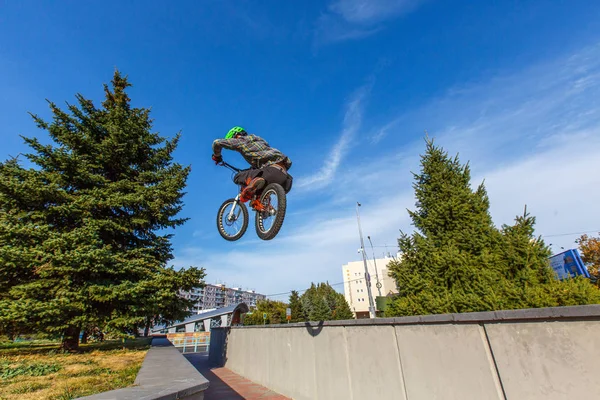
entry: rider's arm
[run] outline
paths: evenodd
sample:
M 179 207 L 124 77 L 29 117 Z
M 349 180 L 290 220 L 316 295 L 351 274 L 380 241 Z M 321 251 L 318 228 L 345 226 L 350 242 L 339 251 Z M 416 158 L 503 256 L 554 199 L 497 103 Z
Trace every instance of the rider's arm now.
M 243 138 L 231 138 L 229 139 L 218 139 L 213 142 L 212 146 L 213 154 L 217 156 L 221 156 L 221 148 L 225 148 L 230 150 L 239 151 L 242 149 Z

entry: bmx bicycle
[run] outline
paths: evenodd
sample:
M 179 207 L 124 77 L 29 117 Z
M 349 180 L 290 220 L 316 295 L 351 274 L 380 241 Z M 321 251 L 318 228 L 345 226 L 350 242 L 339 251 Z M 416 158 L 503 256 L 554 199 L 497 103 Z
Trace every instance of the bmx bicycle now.
M 250 207 L 255 213 L 255 227 L 258 237 L 263 240 L 271 240 L 276 236 L 282 227 L 286 211 L 286 193 L 282 186 L 276 183 L 271 183 L 255 193 L 251 199 L 243 198 L 242 193 L 243 186 L 239 184 L 240 190 L 236 197 L 225 200 L 219 208 L 217 216 L 217 227 L 220 234 L 225 240 L 231 241 L 235 241 L 241 238 L 245 233 L 247 229 L 249 221 L 249 216 L 248 209 L 245 203 L 248 202 Z M 218 164 L 231 170 L 235 173 L 240 172 L 241 170 L 223 161 Z

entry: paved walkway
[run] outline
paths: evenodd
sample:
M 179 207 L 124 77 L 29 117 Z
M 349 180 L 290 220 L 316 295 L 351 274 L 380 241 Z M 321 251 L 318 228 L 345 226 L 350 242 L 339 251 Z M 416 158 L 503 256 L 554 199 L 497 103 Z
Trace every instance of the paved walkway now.
M 215 368 L 211 369 L 208 365 L 208 353 L 190 353 L 184 355 L 194 366 L 198 371 L 210 381 L 210 385 L 208 389 L 205 393 L 205 400 L 292 400 L 268 389 L 240 376 L 226 368 Z

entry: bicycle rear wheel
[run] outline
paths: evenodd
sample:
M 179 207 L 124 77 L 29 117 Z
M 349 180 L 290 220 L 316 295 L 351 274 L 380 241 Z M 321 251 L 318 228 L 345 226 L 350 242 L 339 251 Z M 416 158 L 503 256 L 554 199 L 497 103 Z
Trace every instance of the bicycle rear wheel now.
M 260 199 L 260 203 L 264 206 L 264 211 L 256 211 L 255 223 L 257 235 L 263 240 L 271 240 L 278 234 L 283 224 L 285 216 L 287 203 L 286 202 L 286 195 L 282 186 L 273 182 L 267 186 L 262 192 Z
M 220 207 L 217 216 L 217 227 L 220 234 L 225 240 L 231 241 L 235 241 L 241 238 L 247 230 L 249 218 L 246 205 L 232 198 L 225 201 Z M 231 215 L 231 211 L 234 206 L 235 208 Z

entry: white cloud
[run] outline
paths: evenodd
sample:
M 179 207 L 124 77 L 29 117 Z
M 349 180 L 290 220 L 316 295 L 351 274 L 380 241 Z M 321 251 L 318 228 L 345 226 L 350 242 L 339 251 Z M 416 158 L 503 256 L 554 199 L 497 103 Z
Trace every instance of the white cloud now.
M 361 24 L 367 24 L 382 21 L 410 11 L 420 2 L 416 0 L 337 0 L 329 6 L 330 11 L 342 17 L 346 22 Z
M 336 0 L 329 4 L 328 8 L 328 12 L 321 15 L 317 22 L 316 36 L 316 40 L 321 43 L 330 43 L 362 38 L 370 36 L 384 28 L 379 23 L 412 11 L 424 0 Z
M 339 139 L 332 149 L 320 170 L 315 174 L 311 176 L 299 178 L 296 187 L 300 190 L 304 189 L 313 190 L 320 188 L 327 185 L 332 181 L 343 158 L 349 150 L 352 141 L 355 137 L 361 126 L 362 122 L 364 103 L 371 89 L 371 84 L 367 84 L 356 91 L 347 105 L 343 123 L 343 127 L 339 135 Z
M 460 152 L 461 162 L 470 161 L 473 177 L 472 184 L 477 186 L 484 178 L 490 196 L 492 217 L 497 225 L 512 223 L 515 216 L 522 213 L 524 204 L 537 219 L 537 233 L 544 235 L 555 250 L 574 246 L 575 235 L 555 236 L 573 232 L 600 229 L 600 207 L 596 204 L 600 194 L 600 115 L 600 45 L 564 59 L 544 64 L 516 74 L 453 90 L 421 109 L 392 117 L 382 126 L 391 133 L 427 122 L 432 136 L 451 154 Z M 286 221 L 279 237 L 272 241 L 237 246 L 235 251 L 218 253 L 189 248 L 176 258 L 178 265 L 207 265 L 210 279 L 240 282 L 268 294 L 306 288 L 313 281 L 342 281 L 341 265 L 358 259 L 359 242 L 355 212 L 356 201 L 361 201 L 361 220 L 364 234 L 372 237 L 374 244 L 395 246 L 399 228 L 410 232 L 411 226 L 406 210 L 414 208 L 411 171 L 417 171 L 424 146 L 420 127 L 419 139 L 358 163 L 354 159 L 350 169 L 335 173 L 344 157 L 338 157 L 334 167 L 323 168 L 321 176 L 334 196 L 321 198 L 321 203 L 311 206 L 311 211 Z M 344 154 L 348 149 L 348 141 L 358 131 L 356 115 L 363 115 L 356 97 L 348 108 L 343 132 L 353 132 L 332 153 Z M 378 247 L 376 251 L 380 256 L 384 250 Z
M 586 231 L 600 231 L 600 208 L 597 203 L 600 198 L 600 176 L 597 172 L 600 168 L 600 125 L 590 130 L 556 140 L 546 146 L 546 150 L 526 158 L 517 163 L 485 173 L 485 181 L 491 201 L 491 211 L 496 223 L 507 223 L 527 205 L 528 212 L 535 216 L 537 221 L 536 232 L 544 237 L 547 244 L 551 244 L 556 252 L 562 247 L 569 248 L 575 247 L 574 240 L 580 235 L 573 235 L 568 233 Z

